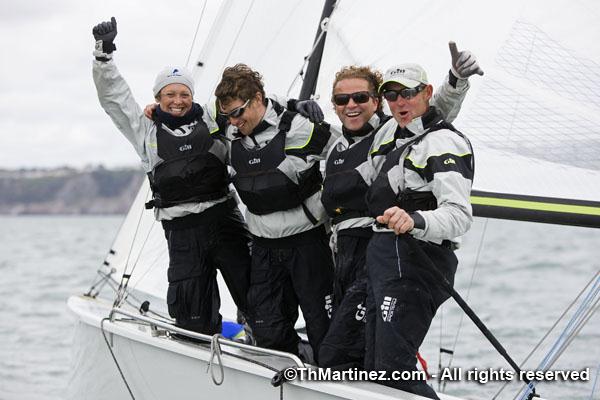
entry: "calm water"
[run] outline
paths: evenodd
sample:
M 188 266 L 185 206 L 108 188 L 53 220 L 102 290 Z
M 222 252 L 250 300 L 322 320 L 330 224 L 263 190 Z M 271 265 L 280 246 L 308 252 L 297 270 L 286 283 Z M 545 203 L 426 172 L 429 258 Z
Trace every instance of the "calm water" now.
M 67 312 L 66 301 L 69 295 L 86 291 L 95 277 L 95 271 L 102 261 L 121 222 L 121 217 L 0 217 L 0 394 L 0 399 L 62 399 L 69 377 L 73 317 Z M 489 220 L 486 227 L 483 220 L 478 220 L 458 253 L 461 260 L 456 285 L 457 290 L 466 298 L 478 248 L 482 242 L 482 250 L 475 271 L 475 279 L 470 291 L 469 303 L 500 340 L 514 359 L 520 362 L 600 266 L 600 230 L 595 230 Z M 590 368 L 590 381 L 581 383 L 540 384 L 538 392 L 550 399 L 589 399 L 600 356 L 600 315 L 595 315 L 559 361 L 554 369 L 575 369 Z M 467 369 L 509 368 L 468 319 L 464 319 L 452 366 Z M 431 370 L 437 370 L 439 346 L 452 348 L 461 313 L 450 299 L 435 320 L 421 352 L 427 358 Z M 482 384 L 462 381 L 447 383 L 446 392 L 471 398 L 490 399 L 499 387 L 499 382 Z M 511 386 L 499 398 L 512 399 L 515 391 Z M 445 365 L 449 359 L 446 354 L 441 363 Z M 593 399 L 600 399 L 599 387 Z M 527 369 L 533 369 L 538 358 Z

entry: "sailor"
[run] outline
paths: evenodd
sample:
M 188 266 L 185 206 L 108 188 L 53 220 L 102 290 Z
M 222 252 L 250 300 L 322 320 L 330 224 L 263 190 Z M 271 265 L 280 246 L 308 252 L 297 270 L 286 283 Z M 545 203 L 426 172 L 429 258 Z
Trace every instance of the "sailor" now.
M 367 370 L 398 371 L 416 371 L 416 353 L 426 334 L 437 309 L 450 295 L 438 285 L 430 268 L 436 268 L 452 283 L 457 266 L 457 259 L 454 252 L 460 241 L 459 237 L 467 232 L 472 222 L 472 212 L 469 198 L 474 172 L 473 150 L 467 138 L 443 118 L 438 109 L 430 104 L 433 90 L 422 67 L 415 64 L 403 64 L 387 70 L 379 91 L 387 101 L 394 119 L 381 128 L 396 138 L 394 150 L 388 152 L 377 176 L 367 192 L 366 198 L 369 215 L 377 221 L 366 255 L 368 297 L 367 302 L 367 340 L 365 366 Z M 438 398 L 433 389 L 421 379 L 402 381 L 386 381 L 385 384 L 434 399 Z
M 261 75 L 243 63 L 225 69 L 215 92 L 219 111 L 231 124 L 227 134 L 232 139 L 230 154 L 234 185 L 242 201 L 247 207 L 246 218 L 253 240 L 250 286 L 248 297 L 250 315 L 249 320 L 257 345 L 298 354 L 300 340 L 294 328 L 300 306 L 306 322 L 307 335 L 315 357 L 329 325 L 333 271 L 333 264 L 324 222 L 328 219 L 320 201 L 322 180 L 319 164 L 333 139 L 326 124 L 316 125 L 300 115 L 286 110 L 271 99 L 265 97 Z
M 223 138 L 223 129 L 210 117 L 206 108 L 193 102 L 194 82 L 190 73 L 182 67 L 167 67 L 157 75 L 152 91 L 159 105 L 153 121 L 145 117 L 113 60 L 117 25 L 114 16 L 110 22 L 103 22 L 92 28 L 96 46 L 94 53 L 93 75 L 100 103 L 117 127 L 131 143 L 139 156 L 150 181 L 154 199 L 146 206 L 154 209 L 155 218 L 163 225 L 168 246 L 169 257 L 167 302 L 169 313 L 182 328 L 208 334 L 221 333 L 220 300 L 216 277 L 216 268 L 220 270 L 234 301 L 242 313 L 246 314 L 250 264 L 249 247 L 250 236 L 236 203 L 233 193 L 228 189 L 227 148 Z
M 337 72 L 333 85 L 331 100 L 336 113 L 342 123 L 342 134 L 331 147 L 327 156 L 322 201 L 332 221 L 332 236 L 331 245 L 335 259 L 335 267 L 333 297 L 333 314 L 330 328 L 320 348 L 319 361 L 321 367 L 334 367 L 340 369 L 363 368 L 364 360 L 367 285 L 365 269 L 365 258 L 368 241 L 372 235 L 373 218 L 368 215 L 365 195 L 369 185 L 376 175 L 368 158 L 379 130 L 391 117 L 383 114 L 381 94 L 377 91 L 383 81 L 381 73 L 369 67 L 347 66 Z M 469 88 L 468 77 L 476 72 L 478 65 L 473 56 L 460 58 L 465 52 L 461 52 L 457 61 L 452 65 L 462 72 L 450 71 L 441 88 L 435 94 L 431 102 L 449 122 L 454 120 L 460 110 L 460 106 Z M 393 146 L 378 146 L 377 156 L 381 157 L 386 150 L 391 150 Z M 377 143 L 383 140 L 378 138 Z

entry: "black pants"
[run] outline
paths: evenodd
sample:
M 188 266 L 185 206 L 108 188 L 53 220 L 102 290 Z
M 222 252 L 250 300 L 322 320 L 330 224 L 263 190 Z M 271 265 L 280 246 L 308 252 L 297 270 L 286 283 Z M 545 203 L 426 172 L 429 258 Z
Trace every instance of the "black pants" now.
M 318 354 L 318 349 L 329 327 L 330 317 L 327 307 L 331 299 L 333 272 L 333 262 L 324 228 L 321 226 L 310 231 L 278 239 L 269 239 L 254 237 L 253 242 L 251 273 L 251 283 L 248 296 L 248 302 L 250 314 L 249 323 L 258 346 L 265 347 L 297 354 L 299 338 L 294 328 L 298 315 L 298 306 L 300 306 L 306 322 L 307 336 L 316 358 Z
M 235 303 L 242 313 L 247 314 L 247 296 L 249 284 L 250 258 L 249 245 L 251 237 L 237 207 L 229 203 L 210 207 L 204 214 L 195 214 L 192 227 L 182 227 L 180 221 L 170 224 L 164 224 L 169 252 L 168 287 L 167 300 L 169 313 L 180 327 L 206 334 L 221 333 L 220 299 L 215 270 L 219 269 Z
M 364 360 L 367 284 L 365 264 L 367 245 L 372 234 L 371 228 L 354 230 L 340 231 L 337 240 L 337 251 L 335 255 L 335 273 L 334 280 L 333 313 L 330 328 L 321 345 L 319 356 L 319 366 L 340 369 L 363 368 Z
M 404 238 L 391 233 L 375 233 L 369 244 L 367 252 L 367 277 L 368 285 L 365 369 L 370 370 L 400 371 L 416 371 L 416 354 L 426 335 L 437 309 L 450 295 L 441 288 L 428 272 L 428 267 L 419 262 L 419 258 L 413 246 L 419 246 L 439 270 L 452 284 L 457 266 L 457 258 L 450 249 L 410 238 Z M 414 381 L 386 381 L 386 385 L 431 398 L 439 399 L 432 388 L 422 380 Z M 413 241 L 411 246 L 407 240 Z

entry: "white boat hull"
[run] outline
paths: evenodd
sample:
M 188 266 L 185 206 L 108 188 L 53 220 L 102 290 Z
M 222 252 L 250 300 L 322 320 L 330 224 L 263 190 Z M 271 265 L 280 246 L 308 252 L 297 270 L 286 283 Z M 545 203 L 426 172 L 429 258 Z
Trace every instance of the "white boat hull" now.
M 270 382 L 275 373 L 261 364 L 280 370 L 293 365 L 292 359 L 266 355 L 258 355 L 222 345 L 223 352 L 237 354 L 238 356 L 223 354 L 222 360 L 224 379 L 222 385 L 216 385 L 207 371 L 208 362 L 211 354 L 209 345 L 198 345 L 171 339 L 163 336 L 153 336 L 148 325 L 118 319 L 113 322 L 105 320 L 103 327 L 113 352 L 135 399 L 193 399 L 204 398 L 280 399 L 280 388 L 272 386 Z M 110 305 L 102 300 L 73 296 L 68 301 L 69 309 L 77 316 L 73 352 L 73 372 L 69 388 L 68 399 L 132 399 L 120 374 L 102 334 L 101 321 L 110 313 Z M 424 398 L 369 382 L 324 382 L 294 380 L 283 385 L 283 398 L 288 400 L 341 399 L 394 399 L 417 400 Z M 215 377 L 220 378 L 220 369 L 213 365 Z M 444 400 L 459 400 L 455 397 L 439 395 Z

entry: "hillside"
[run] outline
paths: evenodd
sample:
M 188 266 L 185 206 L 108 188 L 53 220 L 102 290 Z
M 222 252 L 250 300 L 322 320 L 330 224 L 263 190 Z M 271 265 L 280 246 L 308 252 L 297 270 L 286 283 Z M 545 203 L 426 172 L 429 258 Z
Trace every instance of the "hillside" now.
M 141 170 L 132 168 L 112 169 L 106 169 L 101 166 L 82 170 L 70 168 L 39 169 L 0 170 L 0 214 L 20 215 L 25 214 L 121 214 L 127 211 L 145 176 Z

